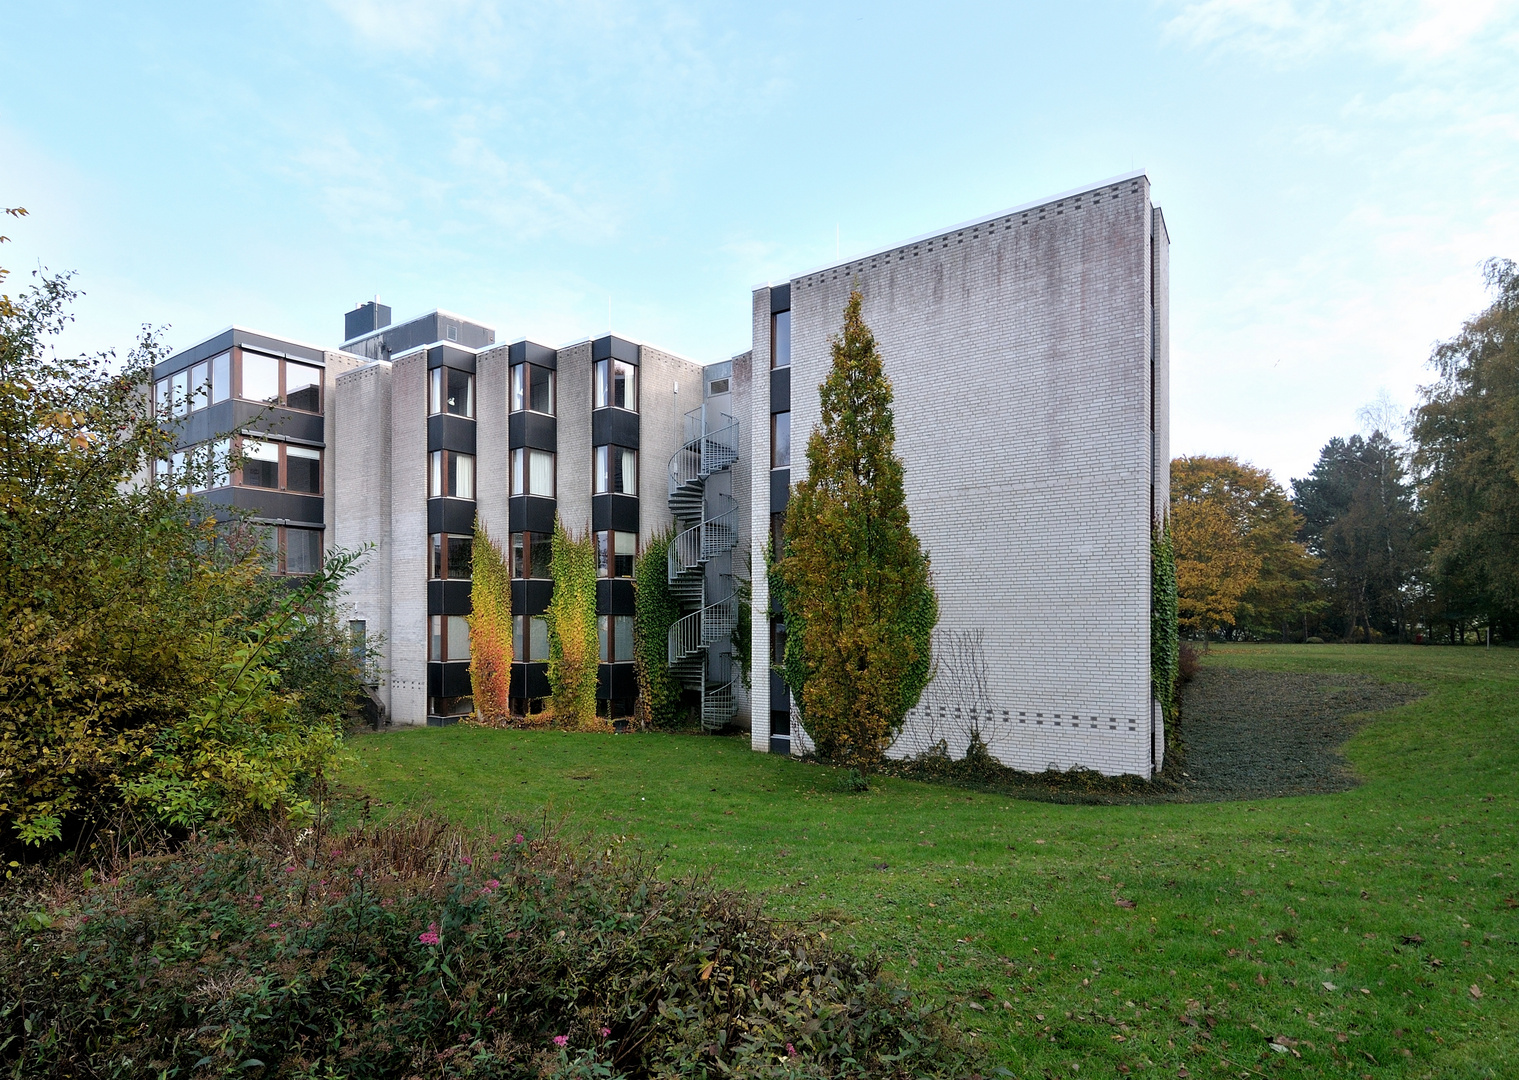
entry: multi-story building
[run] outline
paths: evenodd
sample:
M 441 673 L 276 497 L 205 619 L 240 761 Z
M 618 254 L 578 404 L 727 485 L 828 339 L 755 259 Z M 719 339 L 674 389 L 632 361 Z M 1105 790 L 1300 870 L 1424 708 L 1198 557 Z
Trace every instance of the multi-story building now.
M 524 340 L 497 346 L 495 328 L 439 310 L 396 325 L 378 300 L 347 313 L 343 347 L 327 351 L 233 328 L 163 363 L 154 373 L 165 410 L 179 413 L 183 448 L 237 439 L 245 466 L 212 480 L 209 501 L 253 513 L 285 573 L 315 570 L 323 548 L 369 549 L 347 592 L 355 630 L 384 643 L 380 697 L 397 723 L 446 724 L 471 711 L 468 622 L 475 522 L 502 546 L 512 570 L 514 708 L 532 712 L 547 695 L 549 548 L 555 520 L 595 535 L 602 653 L 597 694 L 607 715 L 627 714 L 635 699 L 633 561 L 655 531 L 673 527 L 666 577 L 687 613 L 668 633 L 667 656 L 707 728 L 747 727 L 755 750 L 803 754 L 809 747 L 791 692 L 771 666 L 784 646 L 784 619 L 768 597 L 762 551 L 781 542 L 789 491 L 806 474 L 805 445 L 819 418 L 818 393 L 851 288 L 857 288 L 895 390 L 896 429 L 913 526 L 929 552 L 941 605 L 934 678 L 890 753 L 905 756 L 942 744 L 957 756 L 977 734 L 1000 761 L 1023 769 L 1082 767 L 1148 776 L 1160 763 L 1164 737 L 1149 680 L 1150 534 L 1169 501 L 1169 236 L 1139 172 L 942 231 L 754 289 L 751 351 L 707 367 L 614 335 L 552 348 Z M 748 663 L 733 653 L 748 584 L 754 614 Z

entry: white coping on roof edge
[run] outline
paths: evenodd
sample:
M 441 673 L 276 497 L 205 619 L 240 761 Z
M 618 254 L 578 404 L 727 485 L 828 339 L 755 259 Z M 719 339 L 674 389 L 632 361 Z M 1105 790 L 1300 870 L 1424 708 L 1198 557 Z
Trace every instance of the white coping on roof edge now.
M 1141 168 L 1097 182 L 1012 207 L 918 235 L 906 240 L 893 243 L 814 267 L 785 279 L 766 281 L 753 286 L 752 291 L 790 283 L 805 277 L 942 236 L 966 228 L 974 227 L 998 219 L 1087 193 L 1112 185 L 1147 176 L 1146 170 Z
M 173 359 L 228 332 L 235 331 L 258 335 L 268 339 L 315 350 L 324 353 L 333 353 L 361 360 L 368 359 L 356 354 L 349 353 L 344 349 L 310 343 L 281 334 L 277 334 L 260 329 L 234 323 L 198 339 L 191 344 L 177 350 L 161 364 Z M 269 351 L 259 349 L 256 345 L 251 347 L 256 351 Z M 299 358 L 304 362 L 311 363 L 307 358 Z
M 347 339 L 341 344 L 345 346 L 428 317 L 430 315 L 446 316 L 496 333 L 497 327 L 492 324 L 487 324 L 470 317 L 443 308 L 434 308 L 406 320 L 393 321 L 385 326 L 354 338 Z M 446 344 L 458 344 L 453 341 Z

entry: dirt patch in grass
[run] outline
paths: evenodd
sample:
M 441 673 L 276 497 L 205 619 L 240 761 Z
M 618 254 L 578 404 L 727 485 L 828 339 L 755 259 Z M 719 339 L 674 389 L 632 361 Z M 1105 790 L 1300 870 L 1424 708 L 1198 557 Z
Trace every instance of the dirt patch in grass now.
M 953 761 L 941 755 L 887 764 L 885 771 L 898 776 L 1004 793 L 1020 798 L 1066 803 L 1124 804 L 1170 802 L 1208 802 L 1332 793 L 1353 787 L 1356 781 L 1340 751 L 1346 739 L 1377 713 L 1411 702 L 1425 692 L 1414 685 L 1385 683 L 1364 675 L 1290 673 L 1209 666 L 1183 688 L 1179 751 L 1173 744 L 1162 773 L 1149 782 L 1134 776 L 1110 777 L 1088 770 L 1034 773 L 1007 768 L 976 747 L 963 759 Z

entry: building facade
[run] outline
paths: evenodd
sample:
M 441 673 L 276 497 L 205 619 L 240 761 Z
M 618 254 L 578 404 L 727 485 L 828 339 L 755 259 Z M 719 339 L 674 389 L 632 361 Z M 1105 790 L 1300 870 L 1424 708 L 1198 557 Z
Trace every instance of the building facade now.
M 495 328 L 440 309 L 396 325 L 377 300 L 346 313 L 343 346 L 329 351 L 233 327 L 158 366 L 154 393 L 181 429 L 182 453 L 242 451 L 243 468 L 211 478 L 207 499 L 250 514 L 283 573 L 310 573 L 328 548 L 368 551 L 346 592 L 354 631 L 380 641 L 384 659 L 376 693 L 396 723 L 445 725 L 473 710 L 468 668 L 471 570 L 476 521 L 502 548 L 511 566 L 514 632 L 513 707 L 530 713 L 547 697 L 549 554 L 555 519 L 594 535 L 598 561 L 599 703 L 607 716 L 626 716 L 635 703 L 633 562 L 657 530 L 672 530 L 666 576 L 685 613 L 667 635 L 667 658 L 706 729 L 748 729 L 753 749 L 793 755 L 809 751 L 793 695 L 774 668 L 787 628 L 768 596 L 763 557 L 782 542 L 789 491 L 806 475 L 805 442 L 819 420 L 818 393 L 851 289 L 857 288 L 895 391 L 896 430 L 913 527 L 929 552 L 940 605 L 933 680 L 889 753 L 904 757 L 941 745 L 956 757 L 978 736 L 997 759 L 1024 770 L 1083 768 L 1148 776 L 1160 766 L 1165 736 L 1150 689 L 1150 534 L 1169 501 L 1169 238 L 1144 173 L 1133 173 L 754 289 L 750 351 L 707 366 L 612 335 L 552 348 L 526 340 L 498 346 Z M 747 656 L 737 647 L 748 604 L 753 611 Z

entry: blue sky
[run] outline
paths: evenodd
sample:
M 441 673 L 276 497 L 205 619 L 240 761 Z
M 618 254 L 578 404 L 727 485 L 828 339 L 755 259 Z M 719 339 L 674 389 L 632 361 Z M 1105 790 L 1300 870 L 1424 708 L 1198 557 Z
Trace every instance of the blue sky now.
M 184 346 L 234 321 L 317 343 L 337 343 L 343 311 L 377 294 L 402 317 L 440 306 L 495 324 L 501 337 L 557 344 L 607 328 L 651 342 L 706 362 L 747 349 L 749 288 L 845 256 L 1138 168 L 1147 168 L 1173 237 L 1173 447 L 1177 453 L 1233 453 L 1288 478 L 1304 474 L 1328 436 L 1358 430 L 1364 405 L 1411 406 L 1432 344 L 1482 305 L 1481 261 L 1519 250 L 1519 4 L 1214 0 L 1101 5 L 493 3 L 488 0 L 254 0 L 241 4 L 9 4 L 0 20 L 0 204 L 29 208 L 0 254 L 18 286 L 36 265 L 75 270 L 86 293 L 67 344 L 77 349 L 127 345 L 140 324 L 169 325 L 169 342 Z

